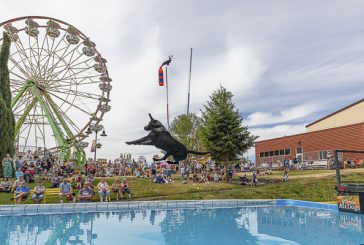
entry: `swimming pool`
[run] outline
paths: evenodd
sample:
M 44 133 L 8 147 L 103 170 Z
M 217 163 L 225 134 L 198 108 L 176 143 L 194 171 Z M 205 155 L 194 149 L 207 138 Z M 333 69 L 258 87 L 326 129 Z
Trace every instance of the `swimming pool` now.
M 242 204 L 231 202 L 208 202 L 204 203 L 194 202 L 187 203 L 165 202 L 138 204 L 138 208 L 135 207 L 136 203 L 130 203 L 128 209 L 119 207 L 114 209 L 108 206 L 109 211 L 103 212 L 93 210 L 84 206 L 84 212 L 81 205 L 73 206 L 74 213 L 70 205 L 64 205 L 61 212 L 57 214 L 36 214 L 30 211 L 37 205 L 28 207 L 28 214 L 16 211 L 11 215 L 6 214 L 3 209 L 0 213 L 0 244 L 143 244 L 268 244 L 364 244 L 364 215 L 337 212 L 332 205 L 321 206 L 317 208 L 307 207 L 312 203 L 302 202 L 300 206 L 292 206 L 293 202 L 280 200 L 267 202 L 249 202 Z M 52 210 L 59 209 L 59 205 L 53 205 Z M 95 207 L 101 211 L 106 207 Z M 45 208 L 41 205 L 37 207 Z

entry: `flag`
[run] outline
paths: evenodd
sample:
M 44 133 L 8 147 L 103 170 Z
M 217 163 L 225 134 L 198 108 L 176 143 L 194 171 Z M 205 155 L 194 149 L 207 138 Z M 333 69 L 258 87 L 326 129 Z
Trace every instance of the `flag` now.
M 171 61 L 171 57 L 173 56 L 170 56 L 169 59 L 162 63 L 162 64 L 159 68 L 158 72 L 159 78 L 159 86 L 164 86 L 164 72 L 163 68 L 166 64 L 168 67 Z
M 159 86 L 164 86 L 164 73 L 163 75 L 164 72 L 162 66 L 159 68 Z

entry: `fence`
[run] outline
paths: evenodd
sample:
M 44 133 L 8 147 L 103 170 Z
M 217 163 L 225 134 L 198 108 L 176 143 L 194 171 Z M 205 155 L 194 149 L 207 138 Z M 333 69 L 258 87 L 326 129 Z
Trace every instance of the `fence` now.
M 40 158 L 48 158 L 51 153 L 48 149 L 43 147 L 29 146 L 25 146 L 17 145 L 16 147 L 16 151 L 15 156 L 22 156 L 27 160 L 31 159 L 29 158 L 34 158 L 34 156 L 36 156 Z
M 301 154 L 297 154 L 297 156 L 298 160 L 302 160 L 302 162 L 326 162 L 327 160 L 327 156 L 331 153 L 332 155 L 334 150 L 319 150 L 321 151 L 317 151 L 303 152 L 300 159 L 299 155 Z M 260 157 L 260 162 L 263 163 L 282 163 L 285 159 L 290 160 L 294 158 L 294 156 L 290 155 L 286 156 L 278 156 Z M 343 155 L 341 152 L 339 155 L 339 159 L 343 159 Z

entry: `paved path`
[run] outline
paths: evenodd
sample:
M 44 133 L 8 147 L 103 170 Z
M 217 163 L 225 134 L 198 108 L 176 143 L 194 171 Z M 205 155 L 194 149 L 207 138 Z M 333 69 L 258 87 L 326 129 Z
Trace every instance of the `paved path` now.
M 298 179 L 314 177 L 319 178 L 325 177 L 329 177 L 336 176 L 336 171 L 334 170 L 327 170 L 331 172 L 322 173 L 321 171 L 316 173 L 305 174 L 303 170 L 302 174 L 303 173 L 302 175 L 289 175 L 289 179 Z M 364 173 L 364 168 L 359 168 L 357 169 L 344 169 L 346 170 L 341 169 L 340 172 L 341 174 L 356 173 Z M 268 176 L 263 176 L 270 179 L 282 179 L 282 176 L 278 175 L 266 175 Z

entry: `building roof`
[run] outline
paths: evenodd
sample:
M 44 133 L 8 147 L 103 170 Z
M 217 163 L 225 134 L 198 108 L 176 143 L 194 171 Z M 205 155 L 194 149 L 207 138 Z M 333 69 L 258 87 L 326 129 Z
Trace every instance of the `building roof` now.
M 286 139 L 299 136 L 308 135 L 317 134 L 315 133 L 326 131 L 335 130 L 343 128 L 347 128 L 359 125 L 363 125 L 364 127 L 364 122 L 360 122 L 355 124 L 345 125 L 333 128 L 328 128 L 316 131 L 309 132 L 305 132 L 291 135 L 286 135 L 274 138 L 267 139 L 256 141 L 254 142 L 257 143 L 265 142 L 269 141 L 273 141 L 281 139 L 286 138 Z
M 318 123 L 318 122 L 322 121 L 326 119 L 343 111 L 347 110 L 347 109 L 352 107 L 360 103 L 364 102 L 364 98 L 362 99 L 357 101 L 349 105 L 334 112 L 319 119 L 305 126 L 306 128 Z

